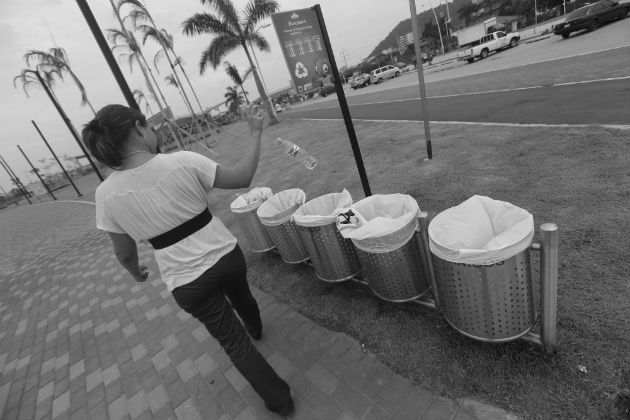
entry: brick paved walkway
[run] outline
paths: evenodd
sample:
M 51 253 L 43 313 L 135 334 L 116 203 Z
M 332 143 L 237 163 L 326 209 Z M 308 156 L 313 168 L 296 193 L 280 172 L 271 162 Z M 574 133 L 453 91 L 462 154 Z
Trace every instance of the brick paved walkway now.
M 0 301 L 0 413 L 1 419 L 181 419 L 272 419 L 280 417 L 267 411 L 259 398 L 200 323 L 179 309 L 159 278 L 155 264 L 151 266 L 152 280 L 136 285 L 116 261 L 107 235 L 86 226 L 75 231 L 74 239 L 68 239 L 69 225 L 59 235 L 50 235 L 37 256 L 37 238 L 21 238 L 31 260 L 6 268 L 0 275 L 3 292 Z M 324 328 L 261 291 L 253 289 L 263 316 L 264 336 L 256 345 L 270 363 L 289 383 L 296 400 L 296 419 L 434 419 L 515 418 L 489 406 L 463 405 L 476 409 L 469 411 L 454 401 L 440 398 L 395 374 L 351 337 Z M 63 205 L 53 204 L 31 207 L 31 216 L 38 212 L 47 214 Z M 83 205 L 81 210 L 75 210 L 74 221 L 81 220 L 93 209 Z M 150 248 L 144 247 L 140 250 L 142 261 L 152 260 Z M 49 245 L 55 238 L 62 238 L 56 247 Z

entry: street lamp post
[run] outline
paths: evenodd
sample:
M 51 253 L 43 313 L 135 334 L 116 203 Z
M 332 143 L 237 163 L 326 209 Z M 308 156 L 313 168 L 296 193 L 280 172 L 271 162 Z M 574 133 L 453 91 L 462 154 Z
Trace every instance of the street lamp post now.
M 429 3 L 435 18 L 437 26 L 439 36 L 441 45 L 441 50 L 443 55 L 444 53 L 444 45 L 442 37 L 440 28 L 439 21 L 437 17 L 436 13 L 432 5 L 432 2 L 429 0 Z
M 34 167 L 30 160 L 19 145 L 17 145 L 17 147 L 26 160 L 29 165 L 48 193 L 53 199 L 54 200 L 56 200 L 56 198 L 52 192 L 39 173 L 38 169 Z

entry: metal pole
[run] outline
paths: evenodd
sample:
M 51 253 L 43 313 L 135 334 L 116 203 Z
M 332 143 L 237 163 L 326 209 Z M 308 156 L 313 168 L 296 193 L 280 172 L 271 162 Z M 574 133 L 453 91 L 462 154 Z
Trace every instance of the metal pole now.
M 59 166 L 77 193 L 78 197 L 81 197 L 82 195 L 75 184 L 70 176 L 67 172 L 55 153 L 49 144 L 41 131 L 35 122 L 35 121 L 31 120 L 31 122 L 52 154 Z
M 436 14 L 431 2 L 429 2 L 433 13 L 435 18 L 439 36 L 441 45 L 441 50 L 443 55 L 444 53 L 444 46 L 443 42 L 440 28 L 439 21 Z
M 419 232 L 418 233 L 420 237 L 419 243 L 421 250 L 425 274 L 430 284 L 433 291 L 435 309 L 440 310 L 440 303 L 437 286 L 437 285 L 429 243 L 428 230 L 429 221 L 428 212 L 421 212 L 418 216 L 419 227 L 418 225 Z
M 541 263 L 541 338 L 543 345 L 547 352 L 553 352 L 557 347 L 557 293 L 558 271 L 559 264 L 558 257 L 558 225 L 551 223 L 545 223 L 540 226 L 540 231 L 542 246 Z
M 105 180 L 104 179 L 91 157 L 85 148 L 82 142 L 78 133 L 74 127 L 72 123 L 65 113 L 65 112 L 54 97 L 51 92 L 44 80 L 42 78 L 38 71 L 30 70 L 25 71 L 34 73 L 55 107 L 67 126 L 74 138 L 76 142 L 88 160 L 93 169 L 101 181 Z
M 422 105 L 424 127 L 427 151 L 427 158 L 432 160 L 432 147 L 429 123 L 429 118 L 427 98 L 424 80 L 421 51 L 420 46 L 420 37 L 415 4 L 415 0 L 409 0 L 411 15 L 412 28 L 414 37 L 414 47 L 418 71 L 418 77 L 420 92 L 420 98 Z
M 129 106 L 130 107 L 139 111 L 140 109 L 133 96 L 133 94 L 126 81 L 110 49 L 86 0 L 76 0 L 79 7 L 91 31 L 119 86 Z
M 39 173 L 39 171 L 33 165 L 27 156 L 19 145 L 17 145 L 17 147 L 20 151 L 30 166 L 33 170 L 33 171 L 39 179 L 42 184 L 45 188 L 50 196 L 55 200 L 56 200 L 56 198 L 43 179 Z
M 24 196 L 30 205 L 31 204 L 33 203 L 30 201 L 28 193 L 18 178 L 14 178 L 14 177 L 9 167 L 5 166 L 5 162 L 3 162 L 3 159 L 0 159 L 0 164 L 7 173 L 9 176 L 12 182 L 20 191 Z
M 340 106 L 350 141 L 359 174 L 365 195 L 367 197 L 372 195 L 359 146 L 352 120 L 335 59 L 333 51 L 323 17 L 320 5 L 317 4 L 310 9 L 315 10 L 320 27 L 325 47 L 330 63 L 333 72 L 334 82 Z

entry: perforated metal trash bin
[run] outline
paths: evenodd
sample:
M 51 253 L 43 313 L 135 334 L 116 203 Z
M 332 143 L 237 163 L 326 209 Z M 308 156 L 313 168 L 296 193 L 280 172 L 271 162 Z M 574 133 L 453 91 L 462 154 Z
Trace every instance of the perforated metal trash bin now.
M 532 276 L 530 264 L 530 249 L 534 233 L 533 216 L 528 212 L 512 204 L 482 196 L 473 196 L 462 203 L 438 214 L 431 222 L 428 229 L 429 241 L 434 269 L 436 291 L 442 313 L 451 326 L 463 334 L 482 341 L 499 342 L 516 339 L 530 331 L 536 320 L 536 314 Z
M 231 203 L 230 207 L 235 216 L 240 227 L 247 240 L 248 248 L 254 252 L 264 252 L 272 250 L 275 247 L 269 234 L 260 221 L 255 212 L 265 200 L 273 194 L 270 188 L 262 188 L 256 188 L 245 194 L 239 196 Z M 248 196 L 255 195 L 256 200 L 249 202 Z
M 429 291 L 430 287 L 423 265 L 423 258 L 415 235 L 418 225 L 419 205 L 412 196 L 401 194 L 391 194 L 387 195 L 373 195 L 353 204 L 350 210 L 339 217 L 337 226 L 343 236 L 352 240 L 361 266 L 363 275 L 374 294 L 384 300 L 392 302 L 403 302 L 416 299 Z
M 300 263 L 308 260 L 309 258 L 306 250 L 297 231 L 296 226 L 291 219 L 292 214 L 305 202 L 305 195 L 303 191 L 298 189 L 292 189 L 283 191 L 274 195 L 259 207 L 257 211 L 257 215 L 264 228 L 268 234 L 279 253 L 283 262 L 291 264 Z
M 356 252 L 365 278 L 369 286 L 375 295 L 384 300 L 392 302 L 407 302 L 418 298 L 429 290 L 429 283 L 422 266 L 420 250 L 415 234 L 405 245 L 393 251 L 381 253 L 369 252 L 356 248 Z
M 336 228 L 337 209 L 350 206 L 352 202 L 352 198 L 347 190 L 340 193 L 333 193 L 318 197 L 301 206 L 294 214 L 293 218 L 300 236 L 314 267 L 315 273 L 318 278 L 327 282 L 339 282 L 349 280 L 360 272 L 360 266 L 351 241 L 342 237 Z
M 489 266 L 474 265 L 449 262 L 433 255 L 433 260 L 437 290 L 443 315 L 451 326 L 463 334 L 475 339 L 492 342 L 497 342 L 513 340 L 529 332 L 536 322 L 536 313 L 529 250 L 525 250 L 517 255 Z

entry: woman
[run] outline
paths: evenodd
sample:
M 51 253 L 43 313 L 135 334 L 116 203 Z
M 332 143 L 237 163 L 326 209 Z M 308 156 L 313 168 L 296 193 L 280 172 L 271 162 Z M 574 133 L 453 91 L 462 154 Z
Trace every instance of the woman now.
M 252 138 L 239 163 L 232 167 L 222 166 L 197 153 L 182 151 L 169 154 L 158 154 L 158 136 L 140 112 L 121 105 L 108 105 L 99 111 L 93 120 L 85 125 L 82 133 L 84 143 L 94 157 L 114 170 L 96 190 L 96 227 L 109 233 L 119 262 L 140 283 L 148 278 L 146 266 L 139 266 L 136 241 L 145 240 L 151 244 L 164 282 L 180 307 L 202 322 L 227 353 L 235 366 L 263 399 L 268 409 L 285 416 L 291 414 L 294 408 L 288 384 L 279 377 L 253 345 L 245 330 L 255 339 L 261 339 L 262 325 L 258 306 L 248 287 L 244 257 L 236 239 L 217 217 L 209 211 L 207 194 L 214 188 L 233 189 L 249 187 L 258 165 L 263 127 L 262 111 L 252 108 L 245 111 Z M 234 308 L 246 327 L 235 317 Z

